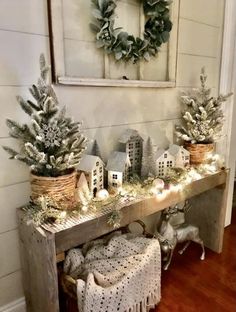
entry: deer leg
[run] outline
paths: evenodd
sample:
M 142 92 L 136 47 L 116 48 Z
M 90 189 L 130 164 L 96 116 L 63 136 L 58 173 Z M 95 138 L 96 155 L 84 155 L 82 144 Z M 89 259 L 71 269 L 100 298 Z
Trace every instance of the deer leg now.
M 197 239 L 196 237 L 193 241 L 197 243 L 201 246 L 202 250 L 202 253 L 200 259 L 203 260 L 205 259 L 205 251 L 204 244 L 201 238 L 199 236 Z
M 184 252 L 188 247 L 191 242 L 192 241 L 187 241 L 183 248 L 178 251 L 178 253 L 182 255 Z
M 169 255 L 168 259 L 165 264 L 163 268 L 164 270 L 168 270 L 169 265 L 170 265 L 174 250 L 174 248 L 172 248 L 169 253 Z

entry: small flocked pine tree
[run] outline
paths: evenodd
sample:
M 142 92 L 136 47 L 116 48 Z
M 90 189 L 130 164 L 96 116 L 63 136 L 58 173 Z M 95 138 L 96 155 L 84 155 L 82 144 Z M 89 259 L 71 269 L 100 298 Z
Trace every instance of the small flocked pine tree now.
M 101 155 L 101 154 L 99 146 L 97 142 L 97 140 L 95 140 L 92 147 L 91 153 L 92 155 L 100 157 L 102 160 Z
M 21 144 L 21 150 L 18 152 L 6 146 L 2 147 L 10 154 L 10 159 L 16 159 L 28 164 L 34 174 L 45 176 L 59 176 L 67 173 L 78 165 L 82 154 L 86 146 L 86 139 L 80 129 L 81 123 L 72 121 L 72 119 L 65 116 L 65 108 L 60 110 L 56 95 L 51 85 L 48 81 L 49 68 L 46 64 L 44 55 L 40 55 L 40 68 L 41 74 L 37 84 L 32 86 L 29 90 L 35 101 L 25 100 L 18 95 L 17 99 L 21 107 L 30 117 L 30 123 L 21 125 L 15 121 L 7 119 L 6 123 L 10 130 L 10 136 L 19 140 Z
M 223 102 L 225 102 L 231 94 L 224 95 L 220 95 L 217 97 L 210 97 L 211 89 L 206 87 L 206 83 L 207 77 L 205 73 L 205 69 L 203 67 L 200 75 L 201 87 L 197 89 L 193 89 L 189 94 L 185 94 L 181 96 L 181 100 L 185 107 L 183 114 L 183 126 L 176 126 L 176 134 L 178 138 L 191 143 L 212 143 L 218 139 L 222 130 L 224 117 L 223 112 L 221 107 Z
M 152 141 L 150 137 L 148 137 L 148 138 L 145 144 L 144 144 L 142 161 L 142 165 L 141 176 L 144 178 L 150 176 L 155 176 L 156 174 L 156 165 L 154 157 L 154 150 Z

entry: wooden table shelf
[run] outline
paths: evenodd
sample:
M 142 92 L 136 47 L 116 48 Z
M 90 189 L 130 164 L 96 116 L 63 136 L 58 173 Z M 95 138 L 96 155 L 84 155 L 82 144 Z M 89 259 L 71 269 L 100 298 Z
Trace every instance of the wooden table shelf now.
M 91 216 L 87 218 L 72 218 L 64 224 L 56 226 L 37 227 L 31 222 L 26 222 L 25 213 L 22 209 L 18 209 L 19 228 L 24 291 L 26 299 L 27 311 L 32 312 L 54 312 L 59 311 L 58 285 L 57 268 L 57 255 L 61 253 L 88 241 L 110 232 L 114 229 L 107 224 L 107 219 L 110 213 L 109 209 L 102 210 L 99 216 L 95 218 Z M 216 252 L 221 252 L 222 248 L 224 228 L 228 174 L 228 170 L 224 170 L 217 173 L 193 182 L 178 191 L 173 190 L 165 193 L 165 196 L 140 200 L 133 203 L 124 204 L 121 208 L 122 214 L 121 226 L 124 226 L 136 220 L 155 213 L 184 200 L 190 199 L 193 208 L 188 212 L 187 217 L 188 221 L 199 226 L 201 236 L 206 246 Z

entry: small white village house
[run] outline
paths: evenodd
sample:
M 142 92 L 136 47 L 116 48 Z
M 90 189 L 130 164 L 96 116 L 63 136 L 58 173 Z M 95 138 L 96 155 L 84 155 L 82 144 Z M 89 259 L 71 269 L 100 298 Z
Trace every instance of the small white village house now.
M 184 148 L 183 147 L 178 145 L 172 144 L 169 148 L 168 150 L 171 155 L 174 156 L 175 160 L 175 167 L 184 167 L 188 165 L 189 165 L 190 161 L 190 155 L 189 151 Z
M 100 157 L 92 155 L 83 155 L 83 156 L 77 168 L 78 171 L 82 171 L 85 174 L 91 194 L 96 195 L 97 191 L 104 188 L 104 164 Z
M 128 180 L 128 171 L 131 166 L 131 164 L 128 153 L 115 151 L 113 152 L 112 152 L 108 160 L 107 164 L 106 169 L 108 172 L 108 186 L 111 187 L 121 187 L 124 181 Z
M 175 167 L 182 167 L 182 168 L 188 165 L 189 165 L 190 159 L 190 155 L 188 151 L 181 146 L 180 146 L 173 144 L 166 150 L 162 149 L 158 149 L 157 151 L 156 158 L 156 163 L 157 175 L 160 177 L 164 177 L 167 173 L 168 168 Z
M 124 151 L 128 154 L 130 161 L 131 165 L 128 172 L 129 177 L 130 177 L 134 174 L 140 175 L 141 173 L 142 160 L 143 148 L 143 140 L 141 136 L 139 134 L 137 130 L 131 129 L 127 129 L 122 135 L 119 140 L 119 143 L 121 143 Z
M 156 158 L 156 166 L 157 176 L 162 177 L 163 177 L 166 175 L 168 168 L 173 167 L 175 164 L 175 159 L 173 155 L 167 150 L 162 149 L 158 149 L 157 151 Z

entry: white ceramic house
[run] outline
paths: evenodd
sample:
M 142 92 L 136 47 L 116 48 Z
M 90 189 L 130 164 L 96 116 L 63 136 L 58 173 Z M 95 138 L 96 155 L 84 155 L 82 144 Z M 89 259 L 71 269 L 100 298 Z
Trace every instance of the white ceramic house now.
M 104 164 L 100 157 L 92 155 L 88 155 L 84 154 L 79 164 L 76 170 L 84 172 L 85 175 L 87 180 L 90 191 L 93 196 L 95 196 L 97 191 L 104 188 Z
M 158 149 L 157 151 L 156 158 L 156 164 L 157 174 L 159 177 L 163 177 L 166 175 L 168 168 L 175 167 L 180 167 L 182 168 L 190 164 L 190 153 L 185 149 L 181 146 L 180 146 L 173 144 L 166 150 L 162 149 Z
M 143 140 L 141 136 L 139 134 L 137 130 L 131 129 L 127 129 L 121 136 L 118 142 L 122 144 L 123 151 L 127 153 L 129 156 L 130 161 L 131 165 L 128 170 L 128 176 L 130 177 L 134 174 L 141 175 L 142 158 L 143 148 Z
M 113 152 L 112 152 L 108 160 L 107 164 L 106 169 L 108 172 L 108 186 L 113 187 L 121 187 L 124 181 L 128 180 L 128 170 L 131 166 L 131 163 L 128 154 L 124 152 L 119 152 L 115 151 Z
M 184 167 L 188 165 L 189 165 L 190 161 L 190 155 L 189 151 L 182 147 L 184 146 L 182 146 L 177 145 L 173 144 L 169 147 L 168 151 L 175 159 L 175 167 Z
M 162 177 L 163 177 L 166 175 L 168 168 L 175 166 L 175 157 L 168 151 L 170 150 L 159 149 L 157 150 L 156 159 L 156 166 L 157 176 Z

